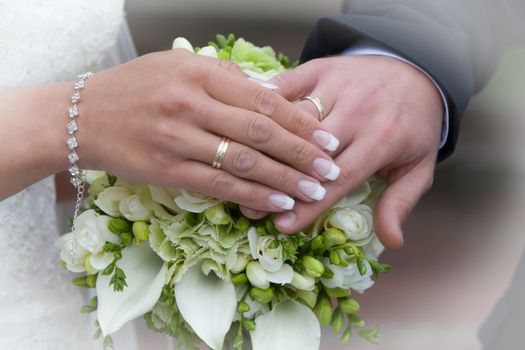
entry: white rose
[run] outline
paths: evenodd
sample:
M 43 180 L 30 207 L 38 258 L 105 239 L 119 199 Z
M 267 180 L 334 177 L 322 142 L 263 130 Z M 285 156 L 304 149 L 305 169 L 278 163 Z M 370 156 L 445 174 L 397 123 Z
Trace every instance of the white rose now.
M 270 247 L 276 239 L 271 236 L 261 236 L 257 233 L 255 228 L 251 227 L 248 232 L 248 238 L 250 249 L 253 259 L 258 260 L 263 268 L 269 272 L 277 272 L 283 265 L 283 249 L 281 243 L 275 248 Z
M 212 58 L 218 59 L 218 54 L 216 49 L 212 46 L 208 46 L 201 48 L 198 53 L 198 55 L 204 56 Z
M 334 274 L 332 278 L 328 279 L 321 279 L 321 282 L 328 288 L 333 288 L 352 289 L 362 294 L 367 289 L 371 287 L 374 283 L 371 277 L 373 272 L 370 265 L 366 260 L 365 263 L 367 270 L 366 274 L 362 276 L 360 273 L 356 264 L 351 264 L 346 267 L 331 265 L 329 259 L 325 259 L 324 263 Z
M 360 246 L 367 244 L 373 237 L 373 217 L 371 208 L 365 205 L 356 205 L 348 208 L 340 208 L 334 209 L 325 222 L 325 229 L 333 227 L 338 229 L 344 232 L 350 240 L 352 240 L 355 245 Z
M 134 194 L 128 197 L 123 200 L 121 200 L 119 206 L 119 210 L 125 218 L 131 221 L 145 221 L 149 219 L 152 213 L 143 203 L 139 195 Z
M 105 189 L 99 194 L 97 198 L 94 202 L 99 208 L 107 214 L 114 217 L 120 217 L 121 215 L 119 208 L 120 201 L 128 197 L 132 194 L 128 188 L 117 186 L 109 187 Z
M 94 210 L 89 210 L 79 215 L 75 223 L 76 235 L 78 244 L 84 249 L 93 254 L 97 254 L 101 252 L 105 243 L 107 242 L 118 243 L 120 238 L 108 229 L 108 225 L 112 218 L 104 215 L 98 215 Z

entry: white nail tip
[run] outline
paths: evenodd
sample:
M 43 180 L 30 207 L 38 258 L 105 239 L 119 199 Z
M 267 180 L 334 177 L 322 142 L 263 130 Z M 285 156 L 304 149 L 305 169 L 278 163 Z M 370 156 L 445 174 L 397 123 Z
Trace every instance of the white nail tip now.
M 314 131 L 313 136 L 316 142 L 317 143 L 325 149 L 329 151 L 334 151 L 339 147 L 340 143 L 340 142 L 336 137 L 329 133 L 325 131 L 321 130 L 318 130 Z
M 326 190 L 324 187 L 317 183 L 311 181 L 305 180 L 301 180 L 299 183 L 299 188 L 303 194 L 307 196 L 312 199 L 319 201 L 323 199 L 325 199 L 324 198 L 326 194 Z
M 340 173 L 340 169 L 336 164 L 332 164 L 329 173 L 324 176 L 326 179 L 334 181 L 335 180 L 339 177 Z
M 278 90 L 279 88 L 278 86 L 273 84 L 256 78 L 250 77 L 249 80 L 258 84 L 261 86 L 271 90 Z
M 292 198 L 284 195 L 271 195 L 269 199 L 271 204 L 272 204 L 277 207 L 286 210 L 290 210 L 294 208 L 295 202 Z
M 319 185 L 316 190 L 310 197 L 311 198 L 318 201 L 323 200 L 326 194 L 326 189 Z
M 330 135 L 330 140 L 329 142 L 324 148 L 329 151 L 336 151 L 340 144 L 340 141 L 334 136 Z

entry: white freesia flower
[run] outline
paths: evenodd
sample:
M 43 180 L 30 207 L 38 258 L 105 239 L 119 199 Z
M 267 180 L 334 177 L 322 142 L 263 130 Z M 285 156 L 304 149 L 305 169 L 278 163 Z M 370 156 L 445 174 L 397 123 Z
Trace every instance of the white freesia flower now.
M 270 282 L 279 284 L 283 285 L 292 282 L 294 276 L 294 272 L 291 266 L 287 264 L 283 264 L 279 270 L 274 272 L 270 272 L 264 269 L 259 262 L 255 261 L 251 261 L 246 267 L 246 272 L 248 279 L 252 285 L 258 288 L 265 289 L 269 288 Z
M 338 208 L 333 210 L 326 220 L 325 225 L 325 229 L 333 227 L 338 229 L 345 233 L 350 240 L 352 240 L 355 245 L 360 246 L 367 244 L 373 237 L 373 217 L 371 208 L 365 205 L 360 204 L 347 208 Z
M 275 248 L 271 248 L 271 244 L 277 239 L 272 236 L 261 236 L 257 233 L 255 228 L 251 227 L 248 232 L 248 238 L 250 249 L 253 259 L 258 260 L 263 268 L 269 272 L 275 272 L 281 269 L 283 265 L 283 249 L 281 243 Z
M 121 201 L 119 205 L 119 210 L 125 218 L 131 221 L 144 221 L 149 219 L 152 213 L 150 209 L 148 209 L 141 199 L 140 196 L 135 194 L 128 197 Z
M 174 41 L 172 45 L 172 49 L 185 49 L 193 53 L 194 51 L 194 49 L 191 43 L 185 38 L 181 37 L 177 37 Z
M 175 190 L 162 188 L 160 187 L 149 185 L 150 192 L 152 201 L 160 204 L 171 210 L 176 212 L 180 212 L 180 208 L 175 204 L 175 198 L 180 195 L 180 192 Z
M 111 218 L 104 215 L 99 215 L 93 210 L 88 210 L 79 215 L 74 224 L 75 229 L 75 233 L 69 233 L 63 236 L 57 241 L 56 245 L 61 251 L 61 258 L 65 262 L 68 269 L 73 272 L 82 272 L 86 271 L 86 266 L 95 272 L 102 270 L 112 261 L 107 262 L 113 257 L 112 253 L 103 253 L 103 247 L 106 242 L 118 243 L 121 239 L 107 228 Z
M 209 57 L 213 58 L 218 59 L 218 54 L 216 49 L 212 46 L 208 46 L 201 48 L 198 53 L 198 55 Z
M 216 205 L 222 202 L 222 200 L 203 194 L 189 191 L 181 190 L 181 194 L 175 198 L 175 202 L 181 209 L 189 211 L 195 213 L 199 213 L 203 212 L 207 209 Z
M 224 339 L 231 326 L 236 312 L 237 302 L 235 287 L 231 282 L 224 281 L 218 278 L 213 274 L 206 276 L 202 273 L 200 266 L 194 266 L 184 274 L 182 278 L 175 286 L 175 296 L 178 308 L 184 319 L 201 339 L 210 347 L 215 350 L 222 350 Z
M 272 311 L 256 318 L 255 322 L 256 326 L 255 330 L 251 332 L 251 338 L 253 350 L 318 350 L 320 346 L 321 332 L 321 328 L 316 316 L 311 309 L 293 300 L 285 300 L 274 307 Z
M 97 206 L 99 208 L 107 214 L 114 217 L 120 217 L 121 213 L 119 209 L 120 202 L 132 194 L 130 190 L 124 187 L 118 186 L 113 186 L 105 189 L 99 194 L 97 198 L 94 202 Z
M 231 272 L 235 274 L 240 273 L 244 271 L 247 264 L 249 263 L 250 259 L 246 256 L 241 254 L 237 254 L 236 256 L 236 260 L 232 267 L 230 269 Z
M 153 252 L 147 243 L 144 243 L 140 246 L 132 246 L 125 249 L 122 254 L 122 259 L 118 261 L 118 266 L 123 270 L 126 275 L 127 288 L 126 286 L 122 292 L 115 292 L 110 284 L 111 276 L 103 276 L 101 273 L 98 277 L 96 286 L 98 299 L 98 321 L 104 336 L 109 335 L 117 331 L 128 322 L 146 313 L 152 309 L 160 297 L 166 278 L 167 270 L 165 265 L 161 259 Z
M 327 288 L 333 288 L 352 289 L 362 294 L 367 289 L 371 287 L 374 283 L 372 279 L 372 269 L 370 265 L 366 260 L 365 263 L 367 270 L 366 274 L 362 276 L 361 275 L 356 264 L 351 264 L 346 267 L 331 265 L 329 259 L 325 259 L 324 264 L 333 271 L 333 277 L 329 279 L 321 279 L 321 281 Z

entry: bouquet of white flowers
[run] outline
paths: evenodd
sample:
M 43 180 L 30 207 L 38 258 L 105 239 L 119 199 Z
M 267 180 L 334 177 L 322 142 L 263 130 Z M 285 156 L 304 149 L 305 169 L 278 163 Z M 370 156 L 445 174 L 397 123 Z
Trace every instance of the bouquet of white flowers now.
M 85 274 L 74 280 L 74 285 L 96 289 L 96 297 L 82 308 L 83 312 L 98 312 L 97 324 L 106 344 L 110 344 L 110 335 L 135 318 L 143 315 L 149 328 L 156 332 L 175 337 L 182 348 L 197 349 L 201 340 L 214 350 L 241 349 L 250 342 L 253 350 L 284 349 L 318 350 L 321 336 L 320 327 L 330 325 L 335 333 L 342 333 L 342 342 L 348 342 L 353 330 L 364 328 L 364 321 L 356 315 L 360 308 L 358 302 L 350 296 L 351 290 L 361 293 L 373 285 L 372 276 L 388 271 L 390 267 L 376 261 L 383 250 L 373 228 L 373 208 L 384 186 L 377 177 L 369 180 L 325 213 L 307 230 L 291 235 L 280 233 L 273 224 L 271 217 L 252 221 L 241 214 L 238 205 L 193 192 L 162 188 L 121 179 L 102 171 L 88 171 L 83 175 L 90 186 L 89 207 L 73 223 L 74 231 L 61 237 L 57 242 L 63 265 L 72 272 Z M 235 62 L 249 75 L 260 80 L 267 80 L 291 66 L 287 58 L 269 47 L 259 48 L 248 42 L 231 36 L 217 36 L 217 41 L 195 52 Z M 360 335 L 373 342 L 377 341 L 378 327 L 359 331 Z M 195 51 L 187 39 L 177 38 L 173 46 Z

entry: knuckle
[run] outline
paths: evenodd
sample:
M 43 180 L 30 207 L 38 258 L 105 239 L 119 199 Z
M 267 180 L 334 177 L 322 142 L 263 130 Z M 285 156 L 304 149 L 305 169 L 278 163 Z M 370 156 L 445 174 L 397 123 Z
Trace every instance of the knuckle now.
M 272 126 L 269 120 L 264 117 L 260 116 L 256 116 L 249 121 L 248 128 L 248 133 L 247 131 L 248 136 L 251 141 L 259 143 L 268 141 L 272 135 Z
M 235 156 L 233 160 L 233 167 L 236 171 L 241 172 L 246 172 L 250 170 L 254 167 L 257 160 L 257 155 L 253 151 L 246 149 L 241 149 Z
M 220 60 L 219 63 L 220 67 L 228 71 L 236 73 L 241 72 L 242 72 L 240 68 L 234 62 L 230 61 L 228 61 Z
M 260 202 L 260 200 L 261 194 L 259 190 L 256 186 L 252 186 L 249 190 L 246 195 L 246 203 L 253 204 L 251 205 L 257 206 L 256 204 Z
M 210 189 L 218 196 L 224 198 L 229 198 L 233 192 L 234 186 L 232 179 L 229 176 L 222 172 L 217 173 L 219 174 L 214 175 L 211 179 L 210 185 Z
M 284 169 L 280 171 L 279 171 L 276 176 L 276 182 L 278 187 L 281 188 L 288 188 L 291 181 L 291 175 L 289 170 L 288 169 Z
M 309 149 L 307 144 L 306 141 L 301 141 L 303 142 L 299 142 L 292 146 L 291 153 L 290 153 L 292 158 L 294 162 L 299 163 L 304 163 L 309 157 Z
M 192 107 L 192 102 L 190 98 L 177 87 L 172 87 L 165 90 L 165 92 L 161 95 L 160 100 L 158 104 L 162 111 L 170 114 L 174 114 L 179 113 L 190 110 Z
M 312 121 L 313 119 L 302 114 L 297 113 L 292 119 L 292 126 L 291 124 L 292 129 L 291 132 L 297 135 L 308 135 L 309 137 L 309 132 L 312 128 L 311 129 Z
M 272 92 L 263 88 L 261 88 L 256 94 L 254 100 L 254 111 L 255 111 L 270 117 L 273 116 L 276 110 L 277 100 L 275 94 Z

